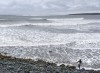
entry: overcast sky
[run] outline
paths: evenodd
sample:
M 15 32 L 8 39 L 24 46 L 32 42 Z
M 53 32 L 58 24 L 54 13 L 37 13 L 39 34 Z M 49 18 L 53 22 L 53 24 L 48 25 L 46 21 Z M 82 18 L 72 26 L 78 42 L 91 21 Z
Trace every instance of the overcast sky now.
M 8 14 L 12 15 L 10 14 L 17 15 L 44 15 L 59 14 L 64 14 L 78 12 L 99 12 L 100 10 L 100 0 L 0 0 L 0 14 Z

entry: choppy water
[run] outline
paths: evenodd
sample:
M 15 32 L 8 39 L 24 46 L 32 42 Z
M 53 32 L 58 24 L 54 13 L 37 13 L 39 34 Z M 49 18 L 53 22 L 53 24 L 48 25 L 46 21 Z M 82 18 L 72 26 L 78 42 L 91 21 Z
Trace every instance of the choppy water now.
M 81 58 L 84 62 L 84 67 L 86 67 L 99 68 L 100 60 L 99 61 L 100 57 L 99 55 L 100 47 L 100 15 L 77 15 L 73 16 L 73 15 L 71 16 L 63 16 L 45 17 L 37 17 L 19 16 L 0 16 L 0 52 L 9 54 L 10 55 L 23 58 L 30 58 L 35 59 L 40 58 L 45 60 L 52 61 L 57 63 L 61 63 L 72 64 L 76 65 L 76 61 Z M 54 45 L 55 46 L 50 46 L 50 45 Z M 8 47 L 8 46 L 12 46 L 13 47 Z M 48 51 L 52 51 L 51 53 Z M 14 47 L 15 46 L 17 47 Z M 23 46 L 25 47 L 22 47 Z M 38 47 L 35 47 L 36 46 Z

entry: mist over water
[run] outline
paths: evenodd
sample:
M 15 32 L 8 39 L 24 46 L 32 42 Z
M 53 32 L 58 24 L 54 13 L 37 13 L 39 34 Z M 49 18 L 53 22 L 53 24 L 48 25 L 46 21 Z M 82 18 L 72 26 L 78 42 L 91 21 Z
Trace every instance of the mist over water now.
M 76 65 L 75 63 L 78 59 L 82 58 L 82 59 L 84 62 L 84 67 L 97 68 L 99 68 L 100 60 L 99 61 L 100 57 L 99 55 L 100 47 L 100 15 L 96 16 L 97 15 L 74 15 L 76 16 L 71 15 L 72 16 L 62 16 L 44 17 L 36 17 L 12 16 L 4 16 L 0 17 L 0 52 L 2 53 L 6 53 L 9 55 L 11 55 L 17 57 L 25 58 L 38 59 L 42 59 L 47 61 L 51 61 L 59 64 L 62 63 L 67 64 L 71 64 Z M 52 51 L 52 53 L 48 52 L 51 51 Z

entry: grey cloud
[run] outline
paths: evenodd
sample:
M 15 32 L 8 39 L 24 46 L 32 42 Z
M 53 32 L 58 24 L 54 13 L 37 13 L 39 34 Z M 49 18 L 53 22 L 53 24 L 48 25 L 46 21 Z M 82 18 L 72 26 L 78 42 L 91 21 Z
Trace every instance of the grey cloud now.
M 38 14 L 36 15 L 41 14 L 57 13 L 59 14 L 60 12 L 64 12 L 79 11 L 88 11 L 86 10 L 90 11 L 88 10 L 92 11 L 94 10 L 99 11 L 100 9 L 100 0 L 1 0 L 0 3 L 0 14 L 18 14 L 27 15 L 31 15 Z

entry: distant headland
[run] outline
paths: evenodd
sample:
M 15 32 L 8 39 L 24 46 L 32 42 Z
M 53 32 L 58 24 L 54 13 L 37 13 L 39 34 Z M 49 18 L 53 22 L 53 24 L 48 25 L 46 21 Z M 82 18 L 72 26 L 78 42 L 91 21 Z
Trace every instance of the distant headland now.
M 75 14 L 68 14 L 71 15 L 100 15 L 100 13 L 77 13 Z

